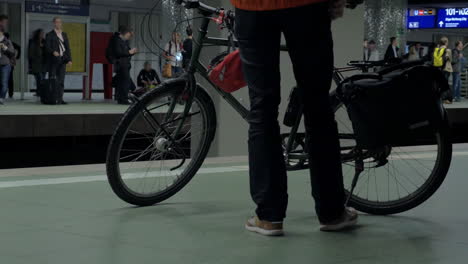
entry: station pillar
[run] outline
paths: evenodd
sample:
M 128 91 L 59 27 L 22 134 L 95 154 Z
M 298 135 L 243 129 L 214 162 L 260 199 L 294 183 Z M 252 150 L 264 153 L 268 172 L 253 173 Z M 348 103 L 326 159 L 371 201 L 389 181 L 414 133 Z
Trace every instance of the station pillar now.
M 408 7 L 408 0 L 365 0 L 365 39 L 376 41 L 380 54 L 383 56 L 389 44 L 389 39 L 396 36 L 400 44 L 400 50 L 404 51 L 404 48 L 406 44 L 406 40 L 407 26 L 406 26 Z

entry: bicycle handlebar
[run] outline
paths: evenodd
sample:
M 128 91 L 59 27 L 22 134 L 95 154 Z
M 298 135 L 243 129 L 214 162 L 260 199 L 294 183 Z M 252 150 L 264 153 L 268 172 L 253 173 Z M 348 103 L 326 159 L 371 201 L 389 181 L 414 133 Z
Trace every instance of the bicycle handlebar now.
M 198 9 L 203 12 L 207 12 L 207 13 L 219 15 L 221 11 L 221 9 L 209 6 L 203 3 L 202 3 L 198 0 L 176 0 L 176 4 L 183 5 L 185 8 L 190 9 Z

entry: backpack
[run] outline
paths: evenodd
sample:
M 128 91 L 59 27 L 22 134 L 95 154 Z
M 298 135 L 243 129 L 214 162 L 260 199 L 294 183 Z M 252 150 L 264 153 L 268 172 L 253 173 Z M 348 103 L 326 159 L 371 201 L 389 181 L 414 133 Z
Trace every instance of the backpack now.
M 114 50 L 113 45 L 114 47 L 115 36 L 113 35 L 110 39 L 107 47 L 105 52 L 105 56 L 109 64 L 115 64 L 117 59 L 116 58 L 114 54 Z
M 433 66 L 439 68 L 444 68 L 444 65 L 445 67 L 447 61 L 446 54 L 446 48 L 437 48 L 434 50 L 433 59 Z

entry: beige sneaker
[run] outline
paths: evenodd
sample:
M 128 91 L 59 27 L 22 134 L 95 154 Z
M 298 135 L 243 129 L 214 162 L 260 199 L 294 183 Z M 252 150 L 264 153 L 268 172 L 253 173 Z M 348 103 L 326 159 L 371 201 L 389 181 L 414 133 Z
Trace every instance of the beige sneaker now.
M 283 223 L 281 222 L 273 222 L 263 221 L 259 219 L 257 218 L 259 217 L 253 217 L 249 219 L 248 219 L 245 225 L 245 228 L 249 231 L 257 233 L 266 236 L 283 236 L 284 234 L 283 227 Z
M 325 224 L 321 223 L 320 227 L 320 231 L 328 232 L 332 232 L 341 231 L 348 228 L 352 227 L 356 225 L 358 221 L 358 214 L 356 210 L 354 208 L 348 207 L 349 208 L 345 208 L 345 210 L 341 218 L 333 222 Z

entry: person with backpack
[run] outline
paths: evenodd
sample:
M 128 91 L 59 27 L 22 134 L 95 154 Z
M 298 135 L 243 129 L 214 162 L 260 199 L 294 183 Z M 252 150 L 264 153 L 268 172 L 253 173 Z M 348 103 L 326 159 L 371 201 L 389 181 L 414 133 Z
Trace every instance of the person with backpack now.
M 452 60 L 452 51 L 448 47 L 449 41 L 447 37 L 442 37 L 439 42 L 438 48 L 435 48 L 433 55 L 433 66 L 439 68 L 444 74 L 448 82 L 450 77 L 453 73 Z M 451 104 L 453 100 L 452 92 L 444 94 L 442 99 L 443 99 L 445 104 Z
M 183 47 L 180 39 L 180 35 L 177 31 L 172 33 L 172 38 L 170 42 L 166 44 L 163 55 L 166 60 L 166 64 L 164 67 L 166 72 L 163 72 L 163 77 L 168 78 L 176 78 L 181 74 L 183 70 L 182 65 L 182 61 L 183 57 L 182 55 Z M 170 66 L 170 72 L 168 72 Z
M 268 236 L 280 236 L 284 234 L 283 226 L 288 204 L 287 175 L 278 119 L 279 105 L 281 101 L 280 46 L 283 33 L 288 47 L 297 83 L 300 90 L 304 108 L 305 123 L 310 160 L 310 172 L 312 191 L 321 231 L 340 231 L 357 223 L 358 215 L 355 209 L 345 207 L 345 196 L 338 130 L 329 98 L 334 65 L 333 54 L 332 20 L 342 16 L 346 4 L 346 0 L 296 0 L 280 1 L 258 0 L 230 0 L 236 6 L 235 29 L 236 37 L 239 43 L 244 75 L 249 87 L 250 106 L 249 121 L 249 137 L 248 141 L 250 185 L 251 196 L 257 207 L 255 215 L 247 220 L 245 228 L 249 231 Z
M 455 102 L 460 102 L 461 100 L 461 84 L 462 86 L 461 77 L 461 73 L 463 70 L 462 65 L 463 67 L 463 51 L 464 45 L 462 41 L 457 41 L 454 49 L 453 52 L 452 60 L 453 72 L 452 79 L 453 77 L 453 97 Z
M 139 51 L 135 48 L 130 48 L 130 40 L 133 36 L 133 30 L 126 26 L 120 26 L 119 31 L 114 34 L 111 38 L 107 49 L 106 50 L 106 57 L 108 61 L 114 65 L 114 70 L 116 74 L 114 77 L 116 86 L 116 97 L 118 104 L 128 105 L 130 103 L 128 99 L 128 95 L 131 89 L 132 89 L 133 83 L 130 76 L 131 62 L 132 57 Z

